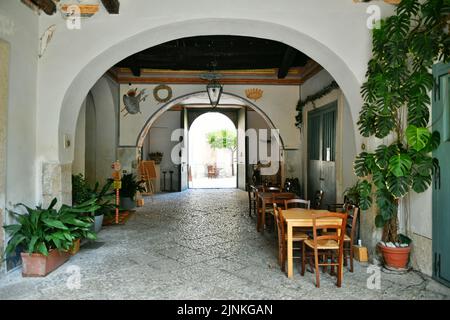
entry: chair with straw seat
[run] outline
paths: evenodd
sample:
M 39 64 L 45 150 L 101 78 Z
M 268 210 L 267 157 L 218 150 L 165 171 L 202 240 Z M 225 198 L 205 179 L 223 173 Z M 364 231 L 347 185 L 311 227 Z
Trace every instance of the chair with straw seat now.
M 285 273 L 285 266 L 287 258 L 287 242 L 286 233 L 285 222 L 283 218 L 283 213 L 281 208 L 276 205 L 278 204 L 273 204 L 274 210 L 274 215 L 276 223 L 278 235 L 278 243 L 279 251 L 278 260 L 281 270 Z M 294 230 L 293 235 L 293 240 L 294 244 L 297 243 L 301 243 L 308 238 L 307 234 Z M 298 247 L 294 247 L 293 250 L 302 252 L 302 247 L 301 245 Z M 299 257 L 293 257 L 296 258 L 301 258 Z
M 339 213 L 325 212 L 325 213 L 312 214 L 313 222 L 313 239 L 308 239 L 303 242 L 303 249 L 301 275 L 304 276 L 305 270 L 306 256 L 310 258 L 314 257 L 314 264 L 316 276 L 316 287 L 320 288 L 320 281 L 319 266 L 325 266 L 338 267 L 337 278 L 337 286 L 341 287 L 342 281 L 343 253 L 345 229 L 347 218 L 347 213 Z M 328 218 L 340 219 L 340 223 L 327 221 Z M 323 257 L 323 261 L 319 261 L 319 252 L 321 252 L 321 257 Z M 328 230 L 326 234 L 321 234 L 324 229 Z M 330 258 L 330 262 L 328 262 L 328 258 Z M 329 230 L 335 230 L 333 232 Z

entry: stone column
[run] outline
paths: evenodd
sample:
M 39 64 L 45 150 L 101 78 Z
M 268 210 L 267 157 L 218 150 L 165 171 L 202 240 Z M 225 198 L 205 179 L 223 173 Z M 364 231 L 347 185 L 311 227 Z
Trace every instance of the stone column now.
M 72 163 L 65 164 L 55 163 L 43 163 L 42 168 L 42 195 L 43 207 L 48 206 L 55 197 L 58 199 L 58 208 L 63 204 L 72 205 L 72 185 L 71 180 L 72 170 Z
M 9 44 L 0 40 L 0 252 L 3 252 L 4 238 L 3 224 L 4 220 L 4 213 L 6 202 L 6 152 L 7 130 L 7 125 L 8 109 L 7 105 L 8 99 L 8 95 L 9 73 L 8 75 L 9 67 Z M 3 262 L 0 265 L 0 270 L 3 270 Z

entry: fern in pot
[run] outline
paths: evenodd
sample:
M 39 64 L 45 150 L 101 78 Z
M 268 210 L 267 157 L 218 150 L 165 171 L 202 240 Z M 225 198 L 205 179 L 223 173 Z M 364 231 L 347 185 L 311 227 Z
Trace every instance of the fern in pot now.
M 438 132 L 433 132 L 428 128 L 430 115 L 429 111 L 430 99 L 429 94 L 433 86 L 433 78 L 430 72 L 432 65 L 437 61 L 449 61 L 450 54 L 449 37 L 446 27 L 446 21 L 450 11 L 449 1 L 432 1 L 402 0 L 398 6 L 395 14 L 381 22 L 381 27 L 373 30 L 373 57 L 369 62 L 366 81 L 362 87 L 363 104 L 358 123 L 361 136 L 384 139 L 385 143 L 380 144 L 370 151 L 365 151 L 357 156 L 354 166 L 356 175 L 362 179 L 358 187 L 361 209 L 366 210 L 372 206 L 372 199 L 376 203 L 377 211 L 375 222 L 376 226 L 383 229 L 382 241 L 378 245 L 387 266 L 404 269 L 407 265 L 412 241 L 405 235 L 399 233 L 399 223 L 398 214 L 400 201 L 412 191 L 419 193 L 428 189 L 432 181 L 433 173 L 438 169 L 439 163 L 429 154 L 440 145 L 440 136 Z

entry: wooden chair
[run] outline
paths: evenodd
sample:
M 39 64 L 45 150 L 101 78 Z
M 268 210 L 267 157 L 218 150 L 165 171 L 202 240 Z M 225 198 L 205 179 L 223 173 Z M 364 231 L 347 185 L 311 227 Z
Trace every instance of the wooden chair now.
M 155 163 L 153 160 L 148 160 L 144 161 L 140 161 L 138 165 L 138 167 L 139 179 L 144 181 L 144 185 L 145 191 L 141 193 L 144 195 L 153 195 L 155 190 L 154 191 L 154 187 L 153 180 L 157 178 Z
M 217 178 L 217 170 L 216 166 L 212 165 L 208 165 L 207 168 L 207 172 L 208 178 Z
M 344 265 L 347 265 L 350 261 L 350 266 L 349 271 L 354 273 L 354 266 L 353 262 L 354 256 L 353 247 L 354 241 L 356 237 L 358 216 L 359 212 L 359 208 L 353 205 L 347 205 L 345 211 L 347 214 L 347 221 L 344 236 Z M 323 233 L 327 234 L 328 232 Z
M 297 207 L 302 206 L 306 209 L 310 209 L 310 200 L 298 199 L 290 199 L 284 201 L 285 209 L 286 210 L 287 210 L 292 207 Z
M 348 217 L 347 222 L 347 229 L 350 228 L 349 236 L 346 231 L 344 238 L 344 261 L 346 264 L 349 259 L 350 265 L 350 272 L 354 272 L 353 261 L 354 257 L 353 246 L 356 235 L 357 229 L 357 224 L 359 212 L 359 208 L 355 206 L 347 206 L 347 213 Z
M 276 193 L 272 193 L 272 198 L 269 209 L 267 210 L 266 208 L 266 212 L 267 213 L 274 215 L 273 207 L 273 203 L 280 207 L 284 206 L 286 200 L 290 200 L 296 198 L 295 194 L 291 192 L 274 192 Z M 266 218 L 269 216 L 266 214 Z
M 342 278 L 343 258 L 343 252 L 345 229 L 347 218 L 347 213 L 337 213 L 327 212 L 325 213 L 312 214 L 313 222 L 313 239 L 308 239 L 303 242 L 302 267 L 301 274 L 304 275 L 305 271 L 305 263 L 307 254 L 307 250 L 312 250 L 314 254 L 309 254 L 309 258 L 314 257 L 314 262 L 316 277 L 316 287 L 320 288 L 320 281 L 319 266 L 337 266 L 337 286 L 341 288 Z M 338 218 L 342 221 L 340 224 L 333 223 L 325 221 L 328 218 Z M 319 251 L 324 252 L 325 261 L 319 262 Z M 336 230 L 333 232 L 328 231 L 326 234 L 320 234 L 323 229 L 332 230 Z M 336 255 L 330 254 L 332 252 L 338 253 Z M 335 258 L 337 258 L 337 262 L 333 262 Z M 330 262 L 328 262 L 328 257 L 330 257 Z
M 257 193 L 263 191 L 263 188 L 261 187 L 255 187 L 254 185 L 248 184 L 247 189 L 248 193 L 249 205 L 249 214 L 250 218 L 252 215 L 252 210 L 255 215 L 257 214 L 256 209 L 257 211 Z
M 285 266 L 287 258 L 287 240 L 285 230 L 285 223 L 283 217 L 282 209 L 275 204 L 273 204 L 275 220 L 276 222 L 278 234 L 278 241 L 279 251 L 278 260 L 281 270 L 285 273 Z M 293 240 L 294 244 L 296 243 L 300 243 L 309 238 L 305 233 L 296 231 L 294 229 L 293 236 Z M 292 249 L 302 252 L 302 246 L 295 247 Z M 293 257 L 296 258 L 301 258 L 299 257 Z

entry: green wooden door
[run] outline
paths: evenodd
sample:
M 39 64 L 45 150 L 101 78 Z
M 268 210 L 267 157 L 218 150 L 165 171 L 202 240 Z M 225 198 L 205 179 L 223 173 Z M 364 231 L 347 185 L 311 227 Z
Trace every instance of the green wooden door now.
M 435 175 L 433 185 L 433 233 L 432 237 L 433 245 L 433 277 L 440 282 L 450 286 L 450 72 L 450 64 L 436 64 L 433 69 L 433 74 L 435 81 L 435 87 L 433 91 L 433 101 L 432 116 L 433 130 L 439 131 L 441 136 L 441 143 L 439 147 L 433 154 L 439 161 L 440 169 Z
M 321 208 L 326 209 L 328 204 L 332 204 L 336 202 L 336 174 L 335 170 L 336 136 L 337 102 L 333 102 L 328 105 L 308 113 L 308 183 L 307 187 L 308 191 L 308 199 L 313 200 L 317 191 L 322 190 L 324 193 Z

